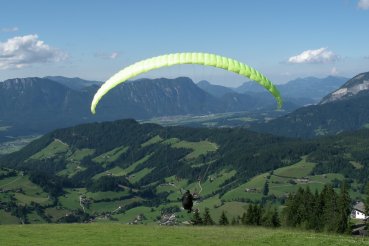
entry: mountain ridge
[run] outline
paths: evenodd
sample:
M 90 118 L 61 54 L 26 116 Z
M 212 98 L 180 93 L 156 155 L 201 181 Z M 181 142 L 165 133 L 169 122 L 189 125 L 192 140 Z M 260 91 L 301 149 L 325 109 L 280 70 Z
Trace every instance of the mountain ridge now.
M 341 87 L 324 98 L 320 104 L 303 107 L 298 109 L 293 112 L 272 120 L 266 123 L 253 127 L 253 129 L 262 132 L 266 132 L 277 135 L 283 136 L 303 138 L 310 138 L 322 135 L 334 135 L 344 131 L 352 131 L 369 126 L 369 90 L 365 89 L 359 91 L 355 94 L 349 93 L 340 100 L 328 100 L 335 93 L 350 85 L 355 86 L 363 84 L 369 76 L 369 72 L 355 76 Z

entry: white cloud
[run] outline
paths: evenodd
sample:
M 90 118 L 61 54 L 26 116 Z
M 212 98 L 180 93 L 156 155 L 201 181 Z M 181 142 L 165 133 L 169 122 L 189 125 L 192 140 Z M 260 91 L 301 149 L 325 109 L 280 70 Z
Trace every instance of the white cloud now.
M 338 73 L 338 71 L 336 67 L 332 67 L 330 73 L 330 75 L 337 75 Z
M 19 30 L 18 27 L 5 27 L 7 28 L 2 28 L 1 27 L 0 32 L 4 33 L 9 32 L 17 32 Z
M 9 39 L 5 42 L 0 42 L 0 69 L 21 68 L 32 64 L 39 63 L 57 62 L 63 60 L 64 60 L 68 57 L 66 53 L 60 51 L 60 50 L 53 48 L 46 44 L 41 40 L 39 40 L 37 35 L 27 35 L 25 36 L 19 36 Z
M 119 53 L 117 52 L 113 52 L 111 53 L 97 53 L 96 52 L 95 57 L 103 59 L 116 59 L 119 55 Z
M 295 56 L 290 57 L 288 60 L 289 63 L 325 63 L 334 61 L 338 59 L 337 55 L 331 51 L 326 49 L 327 48 L 319 48 L 321 49 L 311 50 L 307 50 Z
M 357 6 L 361 9 L 365 10 L 369 9 L 369 0 L 359 0 Z
M 110 55 L 110 59 L 116 59 L 118 56 L 119 55 L 118 52 L 114 52 Z

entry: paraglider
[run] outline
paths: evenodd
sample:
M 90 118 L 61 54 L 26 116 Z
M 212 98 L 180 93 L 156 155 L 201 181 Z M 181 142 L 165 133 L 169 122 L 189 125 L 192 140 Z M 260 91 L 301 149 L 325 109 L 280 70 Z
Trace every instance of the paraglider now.
M 194 197 L 193 196 L 188 189 L 183 195 L 182 198 L 182 205 L 184 209 L 188 211 L 188 213 L 191 213 L 192 211 Z
M 106 81 L 99 89 L 94 96 L 91 106 L 91 112 L 95 115 L 97 105 L 103 96 L 114 87 L 138 75 L 158 68 L 180 64 L 194 64 L 217 67 L 239 74 L 257 82 L 271 93 L 275 98 L 278 104 L 278 108 L 281 108 L 282 104 L 282 100 L 278 89 L 262 74 L 253 68 L 236 60 L 214 54 L 204 53 L 174 53 L 172 54 L 162 55 L 137 62 L 121 70 Z

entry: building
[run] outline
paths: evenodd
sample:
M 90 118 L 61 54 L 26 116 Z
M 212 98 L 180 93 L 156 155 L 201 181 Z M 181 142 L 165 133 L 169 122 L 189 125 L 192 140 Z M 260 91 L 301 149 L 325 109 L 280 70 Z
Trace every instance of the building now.
M 365 206 L 363 202 L 357 202 L 354 206 L 352 211 L 351 213 L 351 217 L 355 219 L 364 219 L 362 220 L 369 218 L 369 216 L 365 214 Z

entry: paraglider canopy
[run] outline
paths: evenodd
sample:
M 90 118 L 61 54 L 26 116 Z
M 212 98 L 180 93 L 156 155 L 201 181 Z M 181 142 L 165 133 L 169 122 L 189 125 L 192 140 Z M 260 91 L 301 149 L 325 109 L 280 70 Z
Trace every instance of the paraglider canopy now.
M 215 67 L 239 74 L 257 82 L 272 94 L 275 98 L 278 104 L 278 108 L 282 108 L 282 100 L 278 89 L 271 83 L 269 79 L 253 68 L 236 60 L 214 54 L 204 53 L 174 53 L 155 57 L 140 61 L 129 66 L 121 70 L 106 81 L 99 89 L 94 96 L 91 106 L 91 112 L 95 114 L 97 105 L 103 96 L 114 87 L 138 75 L 158 68 L 180 64 L 195 64 Z

